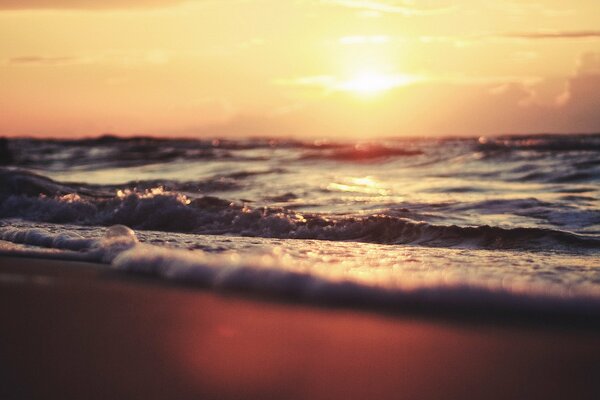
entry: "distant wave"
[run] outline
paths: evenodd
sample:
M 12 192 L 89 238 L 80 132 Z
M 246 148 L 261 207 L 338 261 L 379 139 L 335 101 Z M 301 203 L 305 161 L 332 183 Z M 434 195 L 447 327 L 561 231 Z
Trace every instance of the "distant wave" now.
M 197 140 L 187 139 L 173 140 L 147 137 L 121 138 L 110 136 L 103 136 L 98 138 L 77 140 L 57 140 L 13 139 L 9 141 L 7 150 L 11 150 L 11 165 L 33 168 L 52 168 L 56 169 L 74 167 L 96 169 L 100 168 L 131 167 L 171 162 L 179 160 L 234 160 L 244 161 L 258 159 L 257 157 L 240 153 L 239 150 L 268 147 L 269 141 L 251 141 Z
M 3 146 L 0 163 L 29 168 L 61 170 L 74 167 L 91 170 L 106 168 L 122 168 L 185 161 L 211 162 L 222 161 L 268 161 L 275 151 L 290 162 L 312 160 L 330 160 L 347 163 L 376 163 L 405 157 L 425 155 L 418 159 L 420 164 L 429 165 L 447 161 L 447 155 L 466 156 L 481 153 L 487 158 L 510 157 L 523 151 L 549 155 L 570 152 L 600 153 L 600 134 L 590 135 L 542 135 L 506 136 L 475 139 L 471 138 L 431 138 L 389 139 L 369 142 L 359 141 L 336 141 L 322 140 L 308 141 L 274 138 L 220 139 L 171 139 L 139 136 L 130 138 L 124 138 L 108 135 L 90 139 L 64 140 L 20 138 L 6 140 Z M 593 168 L 598 166 L 596 159 L 575 161 L 575 171 L 565 172 L 559 176 L 547 175 L 548 171 L 526 171 L 531 175 L 522 179 L 537 180 L 536 173 L 541 173 L 541 180 L 551 182 L 577 182 L 595 174 Z
M 411 244 L 429 246 L 498 249 L 600 249 L 600 239 L 552 229 L 532 228 L 519 228 L 507 229 L 485 225 L 478 226 L 434 225 L 383 213 L 368 215 L 340 215 L 317 213 L 305 213 L 277 207 L 251 207 L 216 197 L 206 196 L 195 198 L 189 198 L 179 192 L 169 192 L 160 187 L 144 190 L 121 190 L 111 193 L 107 191 L 95 192 L 91 187 L 66 185 L 32 173 L 7 170 L 0 172 L 0 218 L 20 218 L 32 221 L 106 226 L 120 224 L 139 229 L 202 233 L 207 234 L 232 234 L 273 238 L 359 241 L 386 244 Z
M 590 134 L 586 135 L 529 135 L 507 136 L 488 138 L 479 138 L 478 145 L 479 150 L 488 151 L 527 151 L 550 152 L 569 152 L 573 151 L 600 152 L 600 134 Z
M 118 190 L 134 190 L 141 191 L 154 189 L 160 187 L 165 191 L 174 192 L 187 192 L 198 193 L 230 191 L 241 188 L 244 180 L 254 176 L 272 174 L 285 174 L 285 169 L 267 169 L 248 171 L 241 171 L 218 174 L 209 178 L 195 181 L 183 181 L 164 179 L 136 180 L 119 185 L 103 185 L 74 182 L 59 183 L 41 175 L 22 170 L 0 169 L 0 195 L 13 194 L 32 196 L 44 195 L 53 196 L 75 193 L 91 197 L 113 197 Z
M 382 145 L 368 144 L 358 144 L 354 145 L 338 146 L 332 148 L 313 150 L 304 154 L 301 159 L 327 159 L 337 161 L 351 161 L 358 162 L 378 160 L 395 157 L 413 156 L 423 154 L 422 150 L 409 150 L 402 147 L 391 147 Z
M 288 139 L 262 139 L 258 138 L 233 140 L 219 139 L 208 140 L 192 139 L 166 139 L 147 137 L 121 138 L 113 136 L 103 136 L 98 138 L 77 140 L 55 140 L 13 139 L 9 141 L 7 149 L 11 150 L 11 164 L 24 167 L 47 168 L 86 167 L 92 168 L 131 167 L 170 162 L 180 160 L 190 161 L 215 160 L 243 161 L 262 160 L 260 155 L 252 154 L 252 150 L 265 150 L 288 149 L 293 151 L 292 159 L 329 159 L 339 161 L 374 161 L 389 158 L 422 154 L 422 151 L 407 143 L 387 142 L 387 144 L 319 141 L 310 142 Z

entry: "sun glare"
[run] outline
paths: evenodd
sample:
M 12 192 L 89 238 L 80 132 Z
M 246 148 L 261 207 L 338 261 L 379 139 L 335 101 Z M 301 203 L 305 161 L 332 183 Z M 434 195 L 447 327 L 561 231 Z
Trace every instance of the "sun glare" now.
M 342 82 L 338 85 L 338 89 L 362 95 L 373 95 L 381 93 L 397 87 L 404 86 L 415 82 L 418 80 L 416 77 L 408 75 L 391 75 L 368 71 L 357 74 L 348 80 Z

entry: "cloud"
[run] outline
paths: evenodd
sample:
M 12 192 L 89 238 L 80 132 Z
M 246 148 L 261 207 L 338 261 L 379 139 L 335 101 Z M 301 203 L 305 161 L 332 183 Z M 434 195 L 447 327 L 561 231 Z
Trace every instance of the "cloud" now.
M 285 111 L 264 116 L 236 118 L 217 127 L 213 126 L 198 132 L 243 135 L 260 133 L 266 135 L 278 135 L 282 134 L 306 137 L 359 137 L 415 135 L 487 135 L 505 133 L 524 133 L 547 132 L 559 133 L 600 132 L 600 53 L 589 53 L 581 56 L 574 74 L 569 77 L 536 80 L 513 77 L 475 81 L 455 80 L 430 80 L 391 89 L 378 97 L 373 97 L 366 100 L 344 91 L 331 91 L 316 98 L 298 97 L 298 103 L 290 106 Z M 331 82 L 332 76 L 314 76 L 288 82 L 291 91 L 296 86 L 324 85 Z
M 486 2 L 479 2 L 484 4 L 484 6 L 492 10 L 492 12 L 499 12 L 503 14 L 506 14 L 511 17 L 524 18 L 528 18 L 534 15 L 536 18 L 543 17 L 562 17 L 575 14 L 578 12 L 573 8 L 554 8 L 543 2 L 506 1 L 490 1 Z
M 436 5 L 433 7 L 423 7 L 414 5 L 412 1 L 403 0 L 405 1 L 363 0 L 321 0 L 322 3 L 342 6 L 344 7 L 356 9 L 363 11 L 380 13 L 399 14 L 405 16 L 414 16 L 434 14 L 446 11 L 454 7 Z
M 186 0 L 0 0 L 0 10 L 15 10 L 38 9 L 93 9 L 97 10 L 108 9 L 152 8 L 172 6 L 183 2 Z
M 532 32 L 509 33 L 498 35 L 501 37 L 517 39 L 532 40 L 559 39 L 579 39 L 600 38 L 600 30 L 579 30 L 575 31 L 554 31 Z
M 9 58 L 4 60 L 4 64 L 16 66 L 61 66 L 70 65 L 93 64 L 118 65 L 125 66 L 142 65 L 146 64 L 155 65 L 168 64 L 171 59 L 171 52 L 158 48 L 144 51 L 113 51 L 91 55 L 67 56 L 26 55 Z
M 589 52 L 591 53 L 586 53 L 582 55 L 578 63 L 577 73 L 579 76 L 584 75 L 593 75 L 600 74 L 600 52 Z
M 75 57 L 69 57 L 65 56 L 55 57 L 33 56 L 22 56 L 20 57 L 15 57 L 8 59 L 8 64 L 15 65 L 59 65 L 74 64 L 79 63 L 83 60 Z
M 587 126 L 596 126 L 596 131 L 600 131 L 600 102 L 600 52 L 583 54 L 578 63 L 576 74 L 568 80 L 565 90 L 557 99 L 557 103 L 561 106 L 561 112 L 567 123 L 583 131 Z

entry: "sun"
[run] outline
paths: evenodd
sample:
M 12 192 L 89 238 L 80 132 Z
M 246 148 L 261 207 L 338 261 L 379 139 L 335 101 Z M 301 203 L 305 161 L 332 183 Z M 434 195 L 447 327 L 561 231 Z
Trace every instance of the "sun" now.
M 419 79 L 411 75 L 397 74 L 385 74 L 372 71 L 361 71 L 353 76 L 349 79 L 341 82 L 338 85 L 338 89 L 344 91 L 351 92 L 356 94 L 368 96 L 382 93 L 394 88 L 411 84 L 416 82 Z

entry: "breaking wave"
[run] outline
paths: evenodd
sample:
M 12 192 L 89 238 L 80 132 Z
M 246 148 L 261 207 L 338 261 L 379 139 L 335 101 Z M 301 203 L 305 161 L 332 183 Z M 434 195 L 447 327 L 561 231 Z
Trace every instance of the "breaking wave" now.
M 485 225 L 473 226 L 442 225 L 412 220 L 383 212 L 365 215 L 309 213 L 278 207 L 252 207 L 242 202 L 235 202 L 212 196 L 189 197 L 177 191 L 169 191 L 159 187 L 144 190 L 112 187 L 112 194 L 105 187 L 102 191 L 91 186 L 60 183 L 39 175 L 11 170 L 5 170 L 0 175 L 0 218 L 19 218 L 32 221 L 106 226 L 121 224 L 137 229 L 210 234 L 232 234 L 257 237 L 291 239 L 314 239 L 340 241 L 356 241 L 386 244 L 407 244 L 428 246 L 496 249 L 579 249 L 600 250 L 600 238 L 557 230 L 533 227 L 505 228 Z
M 240 292 L 304 302 L 347 307 L 363 307 L 400 312 L 427 312 L 447 315 L 457 313 L 462 316 L 493 318 L 503 315 L 513 317 L 559 318 L 588 323 L 600 316 L 600 298 L 594 291 L 574 290 L 567 292 L 533 284 L 513 286 L 486 284 L 482 282 L 453 282 L 445 281 L 413 282 L 409 279 L 385 285 L 380 285 L 341 276 L 328 276 L 317 271 L 303 272 L 294 269 L 289 260 L 276 254 L 249 253 L 241 257 L 225 253 L 220 254 L 172 249 L 139 243 L 134 232 L 125 226 L 116 225 L 107 229 L 103 237 L 96 239 L 86 239 L 74 234 L 54 234 L 41 229 L 0 228 L 0 239 L 35 246 L 63 249 L 62 258 L 93 261 L 109 264 L 113 270 L 154 277 L 182 284 L 227 291 Z M 36 249 L 20 252 L 28 256 L 36 256 Z

